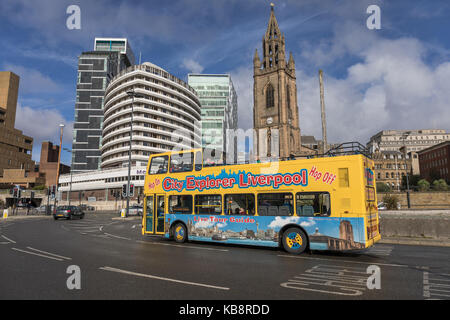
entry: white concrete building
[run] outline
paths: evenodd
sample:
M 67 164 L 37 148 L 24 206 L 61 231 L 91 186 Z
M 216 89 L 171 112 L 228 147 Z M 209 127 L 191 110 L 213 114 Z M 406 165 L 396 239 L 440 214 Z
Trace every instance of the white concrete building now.
M 132 66 L 119 74 L 110 82 L 105 93 L 104 119 L 103 126 L 101 168 L 106 168 L 128 166 L 128 157 L 131 123 L 132 99 L 126 92 L 133 91 L 141 96 L 134 99 L 133 108 L 132 159 L 132 166 L 145 166 L 151 154 L 173 150 L 175 147 L 187 149 L 201 147 L 201 133 L 200 129 L 201 113 L 201 105 L 194 89 L 181 80 L 173 76 L 163 69 L 151 63 L 146 62 L 141 65 Z

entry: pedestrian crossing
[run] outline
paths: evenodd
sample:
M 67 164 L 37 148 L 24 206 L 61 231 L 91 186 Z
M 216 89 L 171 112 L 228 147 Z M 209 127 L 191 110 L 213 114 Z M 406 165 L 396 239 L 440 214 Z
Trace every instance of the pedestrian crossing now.
M 370 255 L 381 256 L 386 257 L 391 255 L 393 250 L 393 247 L 391 246 L 380 245 L 376 245 L 365 250 L 365 253 Z
M 429 299 L 450 300 L 450 273 L 435 273 L 427 271 L 423 271 L 423 294 L 424 298 Z

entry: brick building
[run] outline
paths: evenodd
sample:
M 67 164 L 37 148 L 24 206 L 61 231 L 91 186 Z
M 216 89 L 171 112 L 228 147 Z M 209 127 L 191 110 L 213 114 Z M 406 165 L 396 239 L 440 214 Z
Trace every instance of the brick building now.
M 428 148 L 418 152 L 419 158 L 419 164 L 421 175 L 421 177 L 431 182 L 441 178 L 450 183 L 450 141 L 446 141 Z
M 39 172 L 45 175 L 45 184 L 47 187 L 56 184 L 57 171 L 59 152 L 60 147 L 58 145 L 54 145 L 50 142 L 42 142 L 41 153 L 39 167 Z M 65 165 L 60 162 L 60 174 L 70 173 L 70 166 Z

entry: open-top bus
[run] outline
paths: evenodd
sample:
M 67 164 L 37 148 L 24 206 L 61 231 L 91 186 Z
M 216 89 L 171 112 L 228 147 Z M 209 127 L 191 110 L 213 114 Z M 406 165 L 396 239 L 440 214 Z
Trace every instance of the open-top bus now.
M 203 158 L 202 149 L 179 152 L 170 152 L 152 155 L 149 160 L 144 190 L 145 194 L 142 234 L 154 234 L 161 235 L 179 242 L 190 240 L 277 247 L 282 247 L 290 253 L 298 254 L 306 250 L 340 250 L 363 249 L 371 246 L 380 239 L 378 214 L 373 161 L 363 154 L 347 154 L 327 157 L 260 163 L 229 165 L 215 165 Z

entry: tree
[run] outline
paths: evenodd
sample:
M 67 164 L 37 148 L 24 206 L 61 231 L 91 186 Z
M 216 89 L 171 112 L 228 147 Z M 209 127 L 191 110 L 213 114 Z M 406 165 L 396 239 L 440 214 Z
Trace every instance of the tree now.
M 399 200 L 397 196 L 393 195 L 386 195 L 383 197 L 383 201 L 385 205 L 387 210 L 398 210 L 399 204 Z
M 423 179 L 422 178 L 419 182 L 418 180 L 418 186 L 420 191 L 428 191 L 430 188 L 430 184 L 427 180 Z
M 384 192 L 389 192 L 391 191 L 391 187 L 387 184 L 381 182 L 377 182 L 376 185 L 376 191 L 379 192 L 383 193 Z
M 442 191 L 446 191 L 448 190 L 448 186 L 445 180 L 444 179 L 440 179 L 438 180 L 434 180 L 433 183 L 433 189 L 435 190 Z

